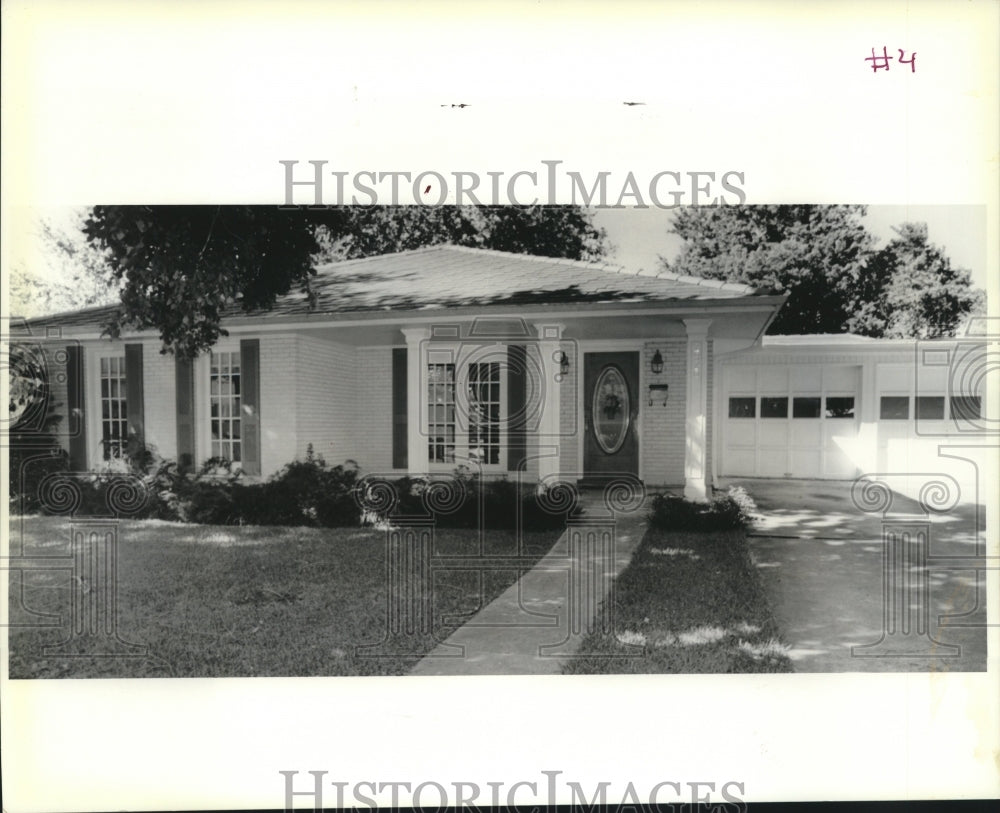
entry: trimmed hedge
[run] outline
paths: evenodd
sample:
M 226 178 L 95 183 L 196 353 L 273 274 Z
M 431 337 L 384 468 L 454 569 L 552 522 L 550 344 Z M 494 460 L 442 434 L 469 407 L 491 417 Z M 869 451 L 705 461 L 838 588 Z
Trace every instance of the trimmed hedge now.
M 534 487 L 523 486 L 506 479 L 485 480 L 459 470 L 445 480 L 433 480 L 405 477 L 393 482 L 397 500 L 395 507 L 387 514 L 379 514 L 372 517 L 374 521 L 391 521 L 398 518 L 419 516 L 434 517 L 437 528 L 481 528 L 514 531 L 518 526 L 531 531 L 555 530 L 564 527 L 572 506 L 547 505 Z M 435 502 L 427 492 L 435 488 L 441 488 L 440 508 L 435 508 Z
M 651 526 L 661 530 L 710 531 L 747 528 L 753 521 L 752 513 L 757 509 L 752 499 L 742 487 L 734 487 L 729 490 L 726 495 L 715 498 L 708 502 L 694 502 L 671 494 L 659 494 L 654 496 L 648 517 Z

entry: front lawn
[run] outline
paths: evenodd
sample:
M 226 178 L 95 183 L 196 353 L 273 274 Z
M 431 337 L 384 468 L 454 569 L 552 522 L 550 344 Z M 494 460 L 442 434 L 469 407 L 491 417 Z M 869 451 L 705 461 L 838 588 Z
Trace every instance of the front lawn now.
M 209 526 L 148 521 L 122 521 L 119 526 L 118 593 L 119 637 L 148 647 L 148 657 L 86 657 L 43 656 L 43 647 L 66 639 L 72 591 L 82 589 L 68 571 L 23 571 L 23 608 L 20 571 L 10 571 L 10 678 L 323 676 L 342 675 L 403 674 L 483 603 L 489 602 L 517 580 L 519 571 L 492 571 L 481 580 L 472 572 L 434 573 L 433 635 L 407 636 L 390 642 L 389 657 L 371 657 L 357 646 L 377 643 L 386 636 L 387 614 L 385 532 L 368 528 L 314 528 Z M 18 540 L 24 537 L 24 555 L 65 555 L 69 550 L 69 521 L 53 517 L 12 518 L 12 553 L 19 552 Z M 437 530 L 434 550 L 440 554 L 475 554 L 480 549 L 477 531 Z M 561 532 L 525 532 L 523 555 L 539 559 L 552 547 Z M 516 537 L 510 532 L 486 531 L 484 554 L 516 554 Z M 15 625 L 39 620 L 24 610 L 60 613 L 64 627 L 26 629 Z
M 615 580 L 614 633 L 593 632 L 585 639 L 578 656 L 568 662 L 563 672 L 575 674 L 791 672 L 791 663 L 778 637 L 778 627 L 767 602 L 742 530 L 704 532 L 670 531 L 649 528 L 627 569 Z

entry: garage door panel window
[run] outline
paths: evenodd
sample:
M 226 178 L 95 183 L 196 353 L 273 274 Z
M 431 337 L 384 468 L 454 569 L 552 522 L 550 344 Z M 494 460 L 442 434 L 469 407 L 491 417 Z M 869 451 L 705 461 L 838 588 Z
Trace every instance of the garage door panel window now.
M 910 416 L 909 396 L 881 396 L 880 401 L 880 420 L 908 420 Z
M 788 397 L 761 397 L 761 405 L 760 412 L 762 418 L 787 418 L 788 414 Z
M 915 410 L 916 418 L 927 420 L 944 420 L 944 408 L 945 400 L 943 396 L 917 396 L 915 400 Z
M 981 400 L 980 396 L 965 395 L 960 396 L 951 396 L 950 401 L 950 413 L 953 420 L 978 420 L 982 418 L 981 404 Z
M 830 396 L 825 399 L 825 417 L 829 419 L 853 419 L 855 416 L 855 400 L 853 396 Z
M 817 397 L 795 397 L 793 400 L 793 418 L 802 419 L 820 418 L 820 412 L 821 398 Z
M 756 401 L 755 397 L 729 397 L 729 418 L 756 418 Z

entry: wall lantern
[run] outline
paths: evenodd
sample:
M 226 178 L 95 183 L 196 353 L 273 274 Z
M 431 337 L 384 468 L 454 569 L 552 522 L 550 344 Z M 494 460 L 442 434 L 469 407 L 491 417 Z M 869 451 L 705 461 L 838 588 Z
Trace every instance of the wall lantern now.
M 662 373 L 664 364 L 662 356 L 658 348 L 651 360 L 651 370 L 653 374 L 658 375 Z
M 565 376 L 569 373 L 570 364 L 569 360 L 565 352 L 561 350 L 558 360 L 561 375 Z

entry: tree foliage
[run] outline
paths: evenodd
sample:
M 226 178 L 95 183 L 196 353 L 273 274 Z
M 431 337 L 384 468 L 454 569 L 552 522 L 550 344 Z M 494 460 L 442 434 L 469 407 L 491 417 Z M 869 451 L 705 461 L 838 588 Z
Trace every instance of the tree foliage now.
M 27 318 L 96 305 L 111 304 L 119 298 L 113 274 L 102 251 L 85 240 L 79 232 L 55 224 L 44 217 L 38 224 L 37 238 L 40 251 L 35 252 L 31 260 L 20 258 L 12 264 L 10 283 L 10 313 Z
M 866 210 L 861 206 L 771 205 L 766 206 L 694 207 L 678 210 L 672 230 L 686 241 L 675 262 L 663 262 L 668 270 L 699 277 L 725 280 L 788 293 L 789 298 L 770 327 L 770 333 L 842 333 L 849 315 L 855 284 L 872 250 L 873 239 L 860 221 Z
M 106 253 L 113 275 L 120 283 L 122 308 L 107 329 L 115 336 L 126 326 L 159 331 L 165 350 L 190 358 L 213 345 L 225 332 L 220 323 L 223 312 L 235 306 L 246 312 L 269 309 L 280 296 L 295 288 L 310 294 L 310 280 L 319 262 L 357 258 L 445 243 L 573 259 L 597 259 L 607 252 L 606 235 L 593 225 L 591 213 L 579 207 L 347 207 L 287 209 L 269 206 L 94 206 L 83 229 L 91 243 Z
M 972 288 L 969 270 L 953 268 L 950 260 L 940 248 L 930 243 L 926 223 L 905 223 L 894 229 L 897 236 L 871 258 L 859 279 L 853 312 L 847 322 L 849 332 L 878 337 L 901 338 L 930 338 L 953 335 L 960 324 L 971 314 L 983 312 L 985 308 L 984 292 Z
M 694 276 L 738 282 L 785 292 L 789 298 L 768 331 L 777 334 L 854 332 L 875 337 L 923 337 L 951 335 L 966 316 L 982 305 L 982 294 L 971 287 L 969 271 L 952 268 L 949 258 L 928 242 L 926 224 L 904 224 L 896 230 L 898 237 L 877 251 L 875 241 L 862 222 L 866 207 L 855 205 L 770 205 L 679 209 L 672 230 L 686 241 L 674 262 L 662 261 L 667 270 Z

